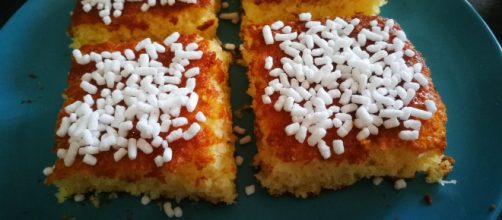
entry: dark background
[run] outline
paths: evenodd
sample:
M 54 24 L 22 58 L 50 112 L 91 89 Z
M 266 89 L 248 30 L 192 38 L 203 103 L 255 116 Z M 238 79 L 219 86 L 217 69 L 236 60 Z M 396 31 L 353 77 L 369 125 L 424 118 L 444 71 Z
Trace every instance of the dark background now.
M 502 0 L 468 0 L 476 9 L 490 27 L 500 42 L 502 41 Z M 16 11 L 26 0 L 0 0 L 0 29 Z

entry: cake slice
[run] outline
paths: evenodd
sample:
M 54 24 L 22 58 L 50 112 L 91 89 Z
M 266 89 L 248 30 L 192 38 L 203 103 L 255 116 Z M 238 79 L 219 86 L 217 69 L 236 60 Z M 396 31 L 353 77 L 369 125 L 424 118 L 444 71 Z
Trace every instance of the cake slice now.
M 273 195 L 289 193 L 301 198 L 317 194 L 323 189 L 336 190 L 350 185 L 362 178 L 380 177 L 413 178 L 417 172 L 425 173 L 427 182 L 439 182 L 451 171 L 454 160 L 443 154 L 446 146 L 446 108 L 433 84 L 430 71 L 421 55 L 407 38 L 405 33 L 394 20 L 375 16 L 357 16 L 352 19 L 334 19 L 312 20 L 310 13 L 301 13 L 296 21 L 286 22 L 275 22 L 248 25 L 241 30 L 244 59 L 248 66 L 250 85 L 248 93 L 253 97 L 253 108 L 255 112 L 255 132 L 258 151 L 253 163 L 260 169 L 256 176 L 263 186 Z
M 330 16 L 349 17 L 357 15 L 378 15 L 380 11 L 380 7 L 386 3 L 386 0 L 339 0 L 335 1 L 329 0 L 321 0 L 317 1 L 307 0 L 242 0 L 242 6 L 245 13 L 242 19 L 242 26 L 255 23 L 262 23 L 276 21 L 292 21 L 296 19 L 297 15 L 302 12 L 310 12 L 315 19 L 325 18 Z
M 47 177 L 46 182 L 59 187 L 58 198 L 61 202 L 73 195 L 91 192 L 127 192 L 133 195 L 145 195 L 151 198 L 202 199 L 215 203 L 233 203 L 236 197 L 235 180 L 236 174 L 229 98 L 228 77 L 229 54 L 223 51 L 216 41 L 204 39 L 198 35 L 181 35 L 175 32 L 160 43 L 147 39 L 137 42 L 85 45 L 73 51 L 74 57 L 68 79 L 68 88 L 64 91 L 65 103 L 58 116 L 55 149 L 58 157 L 51 172 L 45 171 Z
M 216 14 L 220 7 L 220 0 L 176 0 L 132 1 L 129 0 L 123 1 L 114 0 L 110 1 L 88 0 L 77 0 L 75 8 L 71 16 L 71 24 L 69 28 L 69 33 L 73 40 L 73 47 L 78 48 L 82 45 L 109 42 L 127 42 L 131 40 L 140 40 L 148 37 L 154 40 L 162 40 L 171 33 L 176 31 L 182 33 L 189 34 L 196 33 L 208 39 L 213 39 L 216 35 L 216 31 L 218 24 L 218 20 Z

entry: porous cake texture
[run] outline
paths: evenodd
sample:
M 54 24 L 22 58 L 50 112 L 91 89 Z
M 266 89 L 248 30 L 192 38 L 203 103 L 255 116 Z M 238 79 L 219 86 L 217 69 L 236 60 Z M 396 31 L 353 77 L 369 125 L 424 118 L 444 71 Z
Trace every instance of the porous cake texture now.
M 163 198 L 205 200 L 215 203 L 233 203 L 236 197 L 235 179 L 236 172 L 231 121 L 232 117 L 229 103 L 228 68 L 230 57 L 215 40 L 207 40 L 196 34 L 185 35 L 174 32 L 161 43 L 147 39 L 122 43 L 109 43 L 86 45 L 73 52 L 74 57 L 68 79 L 68 88 L 64 91 L 65 103 L 58 115 L 55 150 L 58 156 L 52 173 L 47 176 L 46 182 L 59 188 L 57 196 L 61 202 L 72 195 L 93 192 L 127 192 L 133 195 L 145 195 L 152 199 Z
M 73 40 L 72 47 L 77 48 L 83 45 L 110 42 L 127 42 L 133 40 L 141 40 L 145 38 L 150 38 L 159 42 L 173 32 L 178 32 L 186 34 L 196 33 L 208 39 L 215 38 L 218 21 L 216 14 L 219 10 L 220 6 L 220 0 L 174 1 L 153 1 L 155 4 L 150 5 L 145 1 L 110 1 L 110 5 L 104 5 L 100 8 L 97 0 L 77 0 L 76 6 L 71 15 L 71 24 L 68 31 Z
M 289 193 L 301 198 L 317 194 L 323 189 L 336 190 L 353 184 L 360 179 L 374 177 L 413 178 L 417 172 L 425 173 L 427 182 L 439 182 L 451 171 L 454 160 L 443 154 L 446 146 L 446 109 L 432 81 L 430 70 L 420 52 L 416 50 L 398 24 L 394 20 L 376 16 L 359 16 L 349 19 L 338 18 L 317 20 L 313 18 L 320 15 L 315 13 L 299 13 L 297 21 L 257 23 L 245 26 L 241 31 L 243 42 L 243 56 L 247 65 L 250 84 L 248 93 L 253 97 L 253 108 L 255 112 L 255 131 L 258 150 L 253 163 L 260 169 L 256 176 L 263 186 L 273 195 Z
M 335 16 L 349 18 L 358 15 L 378 15 L 380 12 L 380 7 L 386 4 L 386 0 L 312 0 L 242 0 L 242 7 L 244 11 L 244 15 L 242 19 L 242 26 L 245 26 L 249 24 L 264 23 L 276 21 L 291 21 L 296 20 L 298 14 L 304 12 L 311 12 L 313 19 L 320 19 L 328 17 L 334 18 Z

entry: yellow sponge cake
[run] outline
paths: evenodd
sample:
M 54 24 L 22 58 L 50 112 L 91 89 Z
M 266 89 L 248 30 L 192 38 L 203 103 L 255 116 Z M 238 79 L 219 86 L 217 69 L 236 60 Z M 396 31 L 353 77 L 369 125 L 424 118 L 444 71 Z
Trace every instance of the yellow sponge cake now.
M 426 173 L 428 182 L 439 182 L 452 169 L 453 159 L 443 154 L 446 146 L 446 109 L 432 81 L 430 71 L 423 58 L 394 20 L 375 16 L 357 16 L 351 19 L 338 18 L 317 20 L 309 13 L 300 13 L 297 21 L 283 22 L 270 22 L 246 25 L 241 31 L 244 59 L 248 67 L 250 86 L 248 93 L 253 97 L 253 107 L 256 115 L 255 130 L 258 152 L 253 161 L 260 171 L 256 176 L 263 186 L 274 196 L 289 192 L 301 198 L 317 194 L 323 189 L 336 190 L 350 185 L 362 178 L 378 177 L 411 178 L 418 172 Z
M 66 99 L 58 117 L 55 150 L 58 156 L 53 171 L 47 178 L 47 183 L 59 187 L 58 198 L 62 201 L 69 196 L 91 192 L 126 192 L 136 195 L 145 195 L 151 198 L 202 199 L 215 203 L 233 203 L 236 197 L 235 180 L 236 174 L 229 98 L 228 77 L 227 73 L 230 57 L 215 40 L 207 40 L 196 34 L 186 35 L 175 32 L 160 43 L 147 39 L 122 43 L 107 43 L 83 46 L 73 51 L 74 57 L 68 80 L 68 87 L 64 93 Z
M 106 5 L 95 0 L 77 0 L 76 6 L 71 17 L 71 24 L 68 32 L 73 39 L 73 47 L 78 48 L 82 45 L 109 42 L 126 42 L 132 40 L 140 40 L 146 38 L 152 38 L 152 40 L 162 40 L 168 35 L 173 32 L 178 32 L 188 34 L 196 33 L 208 39 L 213 39 L 216 35 L 216 29 L 218 25 L 218 19 L 216 15 L 220 6 L 220 0 L 174 1 L 152 1 L 156 4 L 149 5 L 146 1 L 127 1 L 123 2 L 115 1 Z
M 244 10 L 244 15 L 242 19 L 242 25 L 244 26 L 249 24 L 270 22 L 279 20 L 283 21 L 290 21 L 295 20 L 298 14 L 304 12 L 310 12 L 315 19 L 338 16 L 339 17 L 351 17 L 357 15 L 378 15 L 380 11 L 380 7 L 386 3 L 386 0 L 318 0 L 320 1 L 312 0 L 242 0 L 242 6 Z

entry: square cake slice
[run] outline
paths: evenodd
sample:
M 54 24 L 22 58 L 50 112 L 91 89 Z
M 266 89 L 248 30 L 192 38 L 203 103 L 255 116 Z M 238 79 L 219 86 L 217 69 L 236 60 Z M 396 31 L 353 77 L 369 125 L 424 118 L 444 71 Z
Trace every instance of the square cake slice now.
M 133 195 L 146 195 L 151 198 L 202 199 L 215 203 L 233 203 L 236 197 L 235 179 L 236 167 L 233 155 L 234 151 L 229 98 L 228 76 L 229 54 L 223 51 L 217 41 L 204 39 L 198 35 L 185 35 L 175 32 L 160 43 L 146 39 L 138 42 L 85 45 L 73 51 L 74 57 L 68 79 L 68 88 L 64 91 L 65 103 L 58 116 L 55 149 L 58 157 L 45 182 L 59 187 L 57 197 L 61 201 L 72 195 L 90 192 L 127 192 Z
M 362 178 L 380 177 L 403 178 L 414 178 L 417 172 L 425 172 L 427 182 L 440 182 L 445 175 L 451 171 L 454 160 L 443 154 L 446 146 L 446 108 L 433 84 L 430 71 L 421 55 L 407 38 L 404 32 L 394 20 L 375 16 L 360 16 L 345 20 L 340 18 L 317 20 L 311 20 L 310 14 L 302 13 L 299 20 L 277 25 L 270 23 L 249 25 L 241 30 L 244 59 L 248 66 L 248 75 L 250 82 L 249 94 L 253 97 L 253 107 L 256 115 L 255 128 L 258 151 L 253 163 L 261 169 L 256 176 L 263 186 L 273 195 L 291 193 L 299 197 L 317 194 L 323 189 L 336 190 L 350 185 Z
M 114 0 L 110 1 L 90 0 L 77 0 L 75 8 L 71 16 L 71 24 L 69 28 L 69 33 L 73 40 L 73 47 L 78 48 L 82 45 L 109 42 L 127 42 L 131 40 L 140 40 L 148 37 L 158 41 L 163 39 L 171 33 L 176 31 L 181 33 L 188 34 L 196 33 L 208 39 L 213 39 L 216 35 L 216 31 L 218 24 L 218 20 L 216 14 L 220 7 L 220 0 L 176 0 L 168 1 L 164 0 L 156 1 L 122 1 Z
M 331 16 L 346 17 L 350 17 L 358 15 L 378 15 L 380 12 L 380 7 L 386 3 L 386 0 L 319 0 L 315 1 L 311 0 L 242 0 L 242 6 L 244 11 L 244 15 L 242 19 L 242 26 L 255 23 L 261 23 L 277 21 L 281 21 L 283 22 L 296 20 L 297 14 L 309 11 L 313 17 L 317 19 L 325 18 Z

